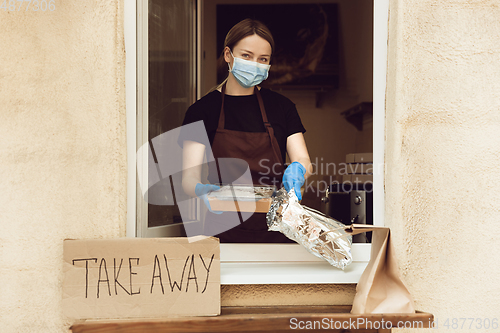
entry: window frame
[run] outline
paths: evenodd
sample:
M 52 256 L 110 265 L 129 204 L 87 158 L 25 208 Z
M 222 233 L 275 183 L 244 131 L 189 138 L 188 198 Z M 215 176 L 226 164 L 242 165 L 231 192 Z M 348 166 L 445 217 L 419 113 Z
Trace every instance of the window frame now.
M 371 244 L 353 244 L 353 256 L 354 262 L 343 271 L 336 269 L 332 270 L 330 265 L 306 252 L 304 248 L 296 244 L 287 245 L 265 244 L 221 244 L 221 284 L 228 284 L 337 283 L 357 283 L 369 260 L 371 248 Z M 139 0 L 126 0 L 124 7 L 124 32 L 126 59 L 125 74 L 126 88 L 127 150 L 128 155 L 127 160 L 128 171 L 127 180 L 127 214 L 126 233 L 127 237 L 137 237 L 137 216 L 141 215 L 136 204 L 137 188 L 137 173 L 136 152 L 139 147 L 138 140 L 139 127 L 144 116 L 139 110 L 148 88 L 138 84 L 138 79 L 146 77 L 147 63 L 144 68 L 144 49 L 142 54 L 138 48 L 141 41 L 138 35 L 138 14 L 147 10 L 147 2 Z M 385 167 L 384 161 L 385 149 L 385 110 L 389 0 L 374 0 L 373 35 L 373 155 L 374 159 L 373 192 L 373 213 L 374 225 L 383 226 L 385 201 L 384 181 Z M 199 0 L 197 5 L 199 13 L 203 0 Z M 200 62 L 198 57 L 198 67 Z

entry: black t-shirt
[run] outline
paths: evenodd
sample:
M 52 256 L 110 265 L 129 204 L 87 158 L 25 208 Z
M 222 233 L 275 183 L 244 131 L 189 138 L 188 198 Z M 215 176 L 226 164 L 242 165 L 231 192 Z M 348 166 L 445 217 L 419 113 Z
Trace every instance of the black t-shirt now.
M 284 163 L 286 160 L 286 143 L 287 137 L 293 134 L 305 131 L 294 103 L 284 96 L 263 87 L 260 91 L 263 101 L 268 119 L 274 130 L 274 134 L 277 139 Z M 225 123 L 225 129 L 247 132 L 265 132 L 265 128 L 258 103 L 257 96 L 255 94 L 242 96 L 225 95 L 224 103 Z M 210 143 L 212 145 L 218 125 L 222 99 L 221 91 L 215 90 L 206 95 L 189 107 L 184 118 L 183 125 L 202 120 L 205 126 Z M 197 136 L 182 130 L 178 142 L 182 146 L 184 140 L 200 141 Z

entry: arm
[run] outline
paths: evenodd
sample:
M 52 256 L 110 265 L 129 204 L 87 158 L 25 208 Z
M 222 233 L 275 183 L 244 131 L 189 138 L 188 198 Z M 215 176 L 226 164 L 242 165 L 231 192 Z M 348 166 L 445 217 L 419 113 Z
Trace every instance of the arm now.
M 205 151 L 205 145 L 198 142 L 192 141 L 184 141 L 183 148 L 183 162 L 182 183 L 183 189 L 186 194 L 196 197 L 195 190 L 196 184 L 201 182 L 201 174 Z
M 312 166 L 309 155 L 304 138 L 303 134 L 299 132 L 291 135 L 287 138 L 286 149 L 287 147 L 287 152 L 291 162 L 298 162 L 304 166 L 306 170 L 304 177 L 306 179 L 313 173 Z
M 219 186 L 208 184 L 201 184 L 201 174 L 205 151 L 205 145 L 194 141 L 184 141 L 183 148 L 183 161 L 182 186 L 185 193 L 193 197 L 197 197 L 203 200 L 208 209 L 215 214 L 222 214 L 222 212 L 214 212 L 211 208 L 207 196 L 209 192 L 219 189 Z

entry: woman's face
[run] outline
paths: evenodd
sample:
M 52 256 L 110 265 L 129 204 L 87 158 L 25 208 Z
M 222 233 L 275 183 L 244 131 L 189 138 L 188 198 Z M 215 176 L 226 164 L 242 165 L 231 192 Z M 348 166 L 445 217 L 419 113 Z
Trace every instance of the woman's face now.
M 233 48 L 232 52 L 234 57 L 243 59 L 264 64 L 269 64 L 272 51 L 271 45 L 265 39 L 261 37 L 256 34 L 248 36 L 239 41 Z M 230 63 L 231 69 L 233 66 L 233 59 L 227 46 L 224 53 L 225 62 Z

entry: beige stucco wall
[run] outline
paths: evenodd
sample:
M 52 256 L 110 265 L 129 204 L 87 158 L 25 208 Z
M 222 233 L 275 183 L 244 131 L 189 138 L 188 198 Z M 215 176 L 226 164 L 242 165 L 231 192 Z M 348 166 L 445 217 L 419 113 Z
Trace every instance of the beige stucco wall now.
M 0 11 L 0 177 L 0 332 L 65 332 L 70 323 L 62 317 L 61 301 L 62 261 L 62 240 L 66 238 L 99 238 L 124 236 L 126 219 L 126 155 L 124 74 L 123 1 L 56 1 L 56 11 L 25 11 L 27 1 L 20 11 Z
M 414 296 L 417 308 L 434 313 L 438 320 L 439 332 L 458 331 L 443 326 L 447 318 L 464 318 L 498 318 L 500 306 L 500 241 L 500 174 L 498 170 L 500 159 L 500 1 L 471 1 L 391 0 L 386 125 L 387 142 L 386 151 L 387 176 L 386 181 L 386 223 L 394 233 L 399 257 L 405 278 Z M 469 319 L 463 332 L 471 332 Z
M 64 1 L 52 12 L 0 12 L 1 45 L 0 50 L 0 215 L 0 321 L 3 332 L 65 332 L 70 324 L 60 313 L 62 239 L 67 238 L 102 238 L 125 236 L 126 158 L 124 92 L 123 2 Z M 419 309 L 435 313 L 442 331 L 445 318 L 497 318 L 500 305 L 500 271 L 496 254 L 500 252 L 498 218 L 500 176 L 496 169 L 500 158 L 500 11 L 498 1 L 471 1 L 391 0 L 387 109 L 386 190 L 386 222 L 392 229 L 403 274 Z M 222 304 L 227 305 L 284 304 L 347 304 L 353 299 L 353 285 L 285 286 L 227 286 L 222 289 Z

